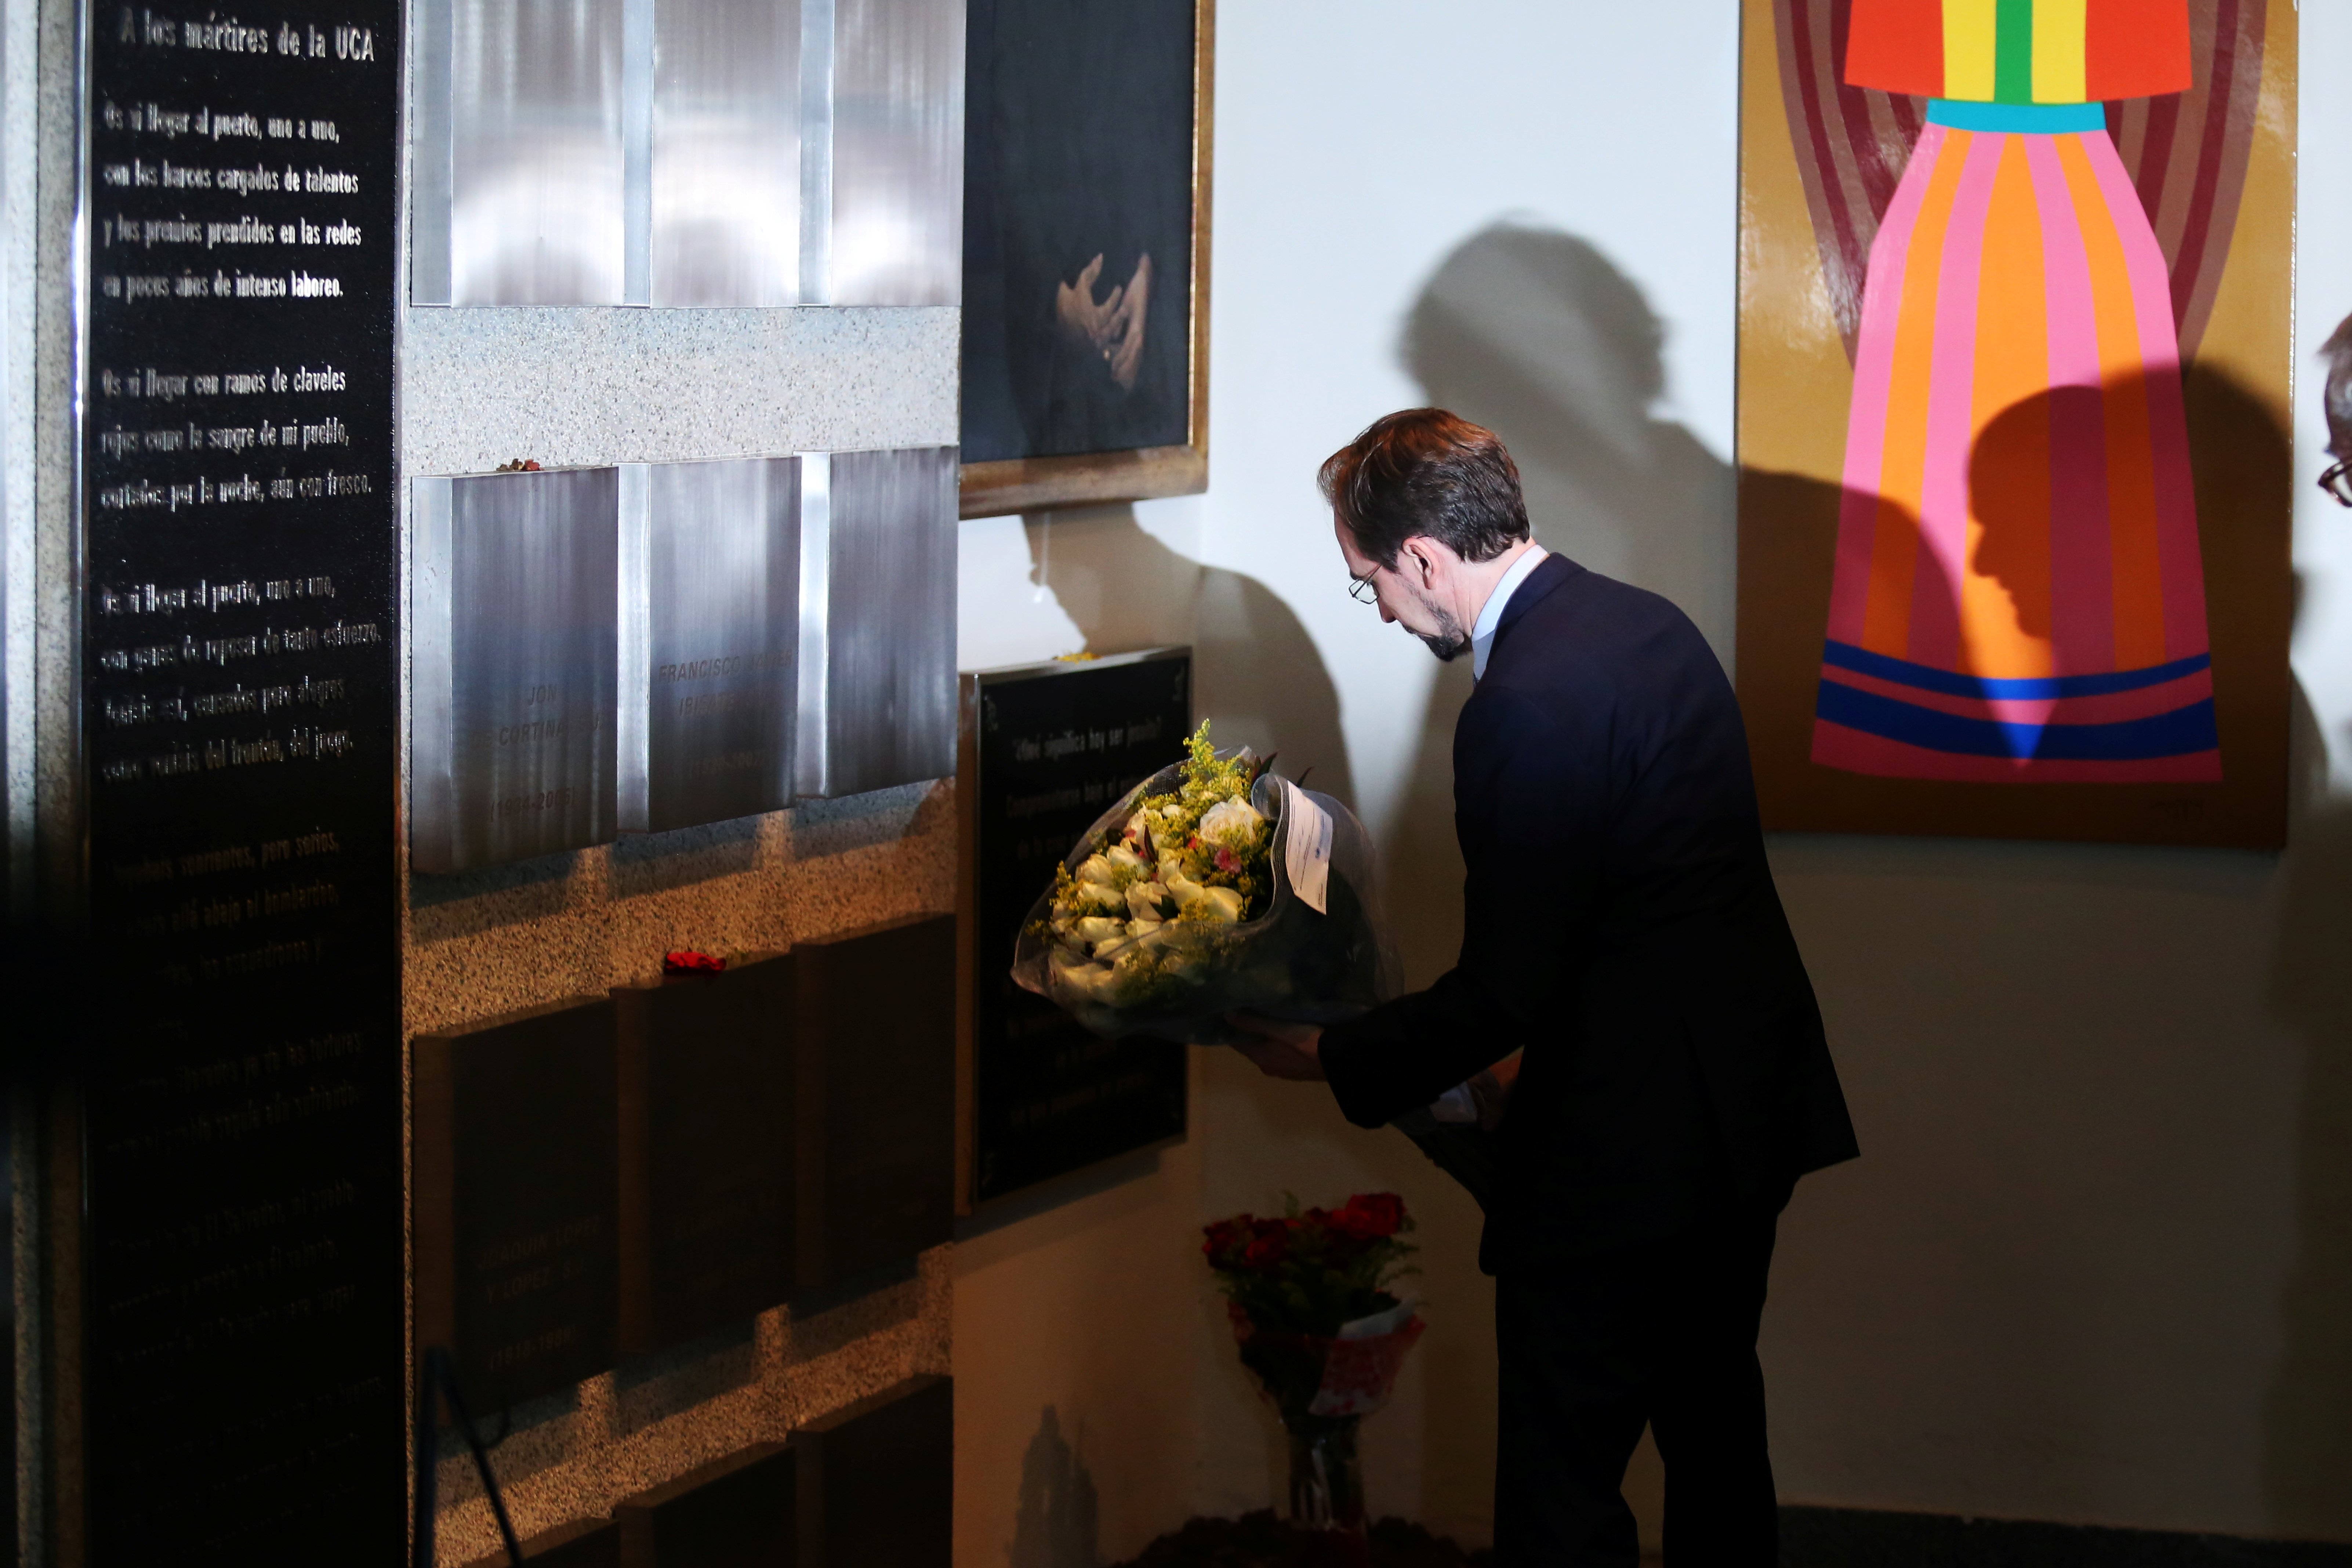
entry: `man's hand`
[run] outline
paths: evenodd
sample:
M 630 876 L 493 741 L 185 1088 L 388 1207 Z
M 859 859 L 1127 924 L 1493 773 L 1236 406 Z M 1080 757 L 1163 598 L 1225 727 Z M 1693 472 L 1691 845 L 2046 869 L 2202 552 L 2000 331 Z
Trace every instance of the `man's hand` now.
M 1244 1038 L 1235 1046 L 1269 1077 L 1299 1081 L 1323 1081 L 1326 1077 L 1319 1058 L 1320 1026 L 1282 1021 L 1247 1011 L 1226 1014 L 1225 1021 L 1244 1033 Z

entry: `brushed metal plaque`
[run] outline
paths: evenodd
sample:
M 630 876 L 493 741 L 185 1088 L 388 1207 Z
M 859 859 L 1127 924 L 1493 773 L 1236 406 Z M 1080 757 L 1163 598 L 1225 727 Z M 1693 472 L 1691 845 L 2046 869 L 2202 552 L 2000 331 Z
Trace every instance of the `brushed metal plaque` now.
M 650 0 L 656 7 L 652 97 L 651 302 L 657 306 L 773 307 L 801 303 L 801 5 L 798 0 Z
M 618 305 L 629 300 L 630 186 L 644 184 L 643 154 L 631 158 L 632 126 L 644 84 L 625 81 L 629 26 L 646 0 L 431 0 L 419 10 L 417 148 L 414 299 L 420 305 Z
M 611 841 L 614 832 L 619 471 L 610 468 L 416 480 L 415 515 L 415 693 L 412 710 L 412 861 L 419 872 L 451 872 Z
M 800 708 L 795 794 L 812 797 L 843 796 L 946 775 L 953 772 L 956 740 L 957 448 L 940 447 L 812 455 L 802 459 Z
M 624 508 L 623 586 L 625 689 L 618 820 L 622 830 L 659 832 L 782 809 L 793 796 L 800 564 L 798 459 L 776 458 L 654 465 L 645 469 L 646 499 L 640 523 Z
M 960 302 L 962 258 L 965 7 L 961 0 L 836 0 L 832 66 L 829 303 L 857 306 L 954 305 Z

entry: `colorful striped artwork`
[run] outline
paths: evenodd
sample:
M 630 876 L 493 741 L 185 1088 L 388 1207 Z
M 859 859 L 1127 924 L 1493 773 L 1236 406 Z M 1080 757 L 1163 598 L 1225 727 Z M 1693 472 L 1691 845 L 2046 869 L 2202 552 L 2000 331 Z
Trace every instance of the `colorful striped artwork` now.
M 1850 44 L 1844 57 L 1843 79 L 1853 86 L 1929 98 L 2020 104 L 2069 104 L 2143 98 L 2188 90 L 2193 79 L 2189 12 L 2178 0 L 1854 0 Z
M 1941 0 L 1901 0 L 1859 11 L 1853 0 L 1772 0 L 1781 99 L 1833 314 L 1851 356 L 1860 317 L 1863 280 L 1873 240 L 1926 121 L 1927 99 L 1940 96 L 1940 67 L 1910 77 L 1900 56 L 1871 42 L 1869 34 L 1907 19 L 1941 25 Z M 2167 258 L 2179 338 L 2185 355 L 2196 352 L 2224 270 L 2246 175 L 2263 70 L 2266 8 L 2262 0 L 2168 0 L 2155 6 L 2135 0 L 2123 9 L 2157 24 L 2185 14 L 2189 71 L 2186 89 L 2142 99 L 2102 90 L 2110 138 L 2132 179 Z M 1848 82 L 1859 29 L 1866 78 L 1908 85 L 1869 87 Z M 2085 23 L 2102 18 L 2103 6 L 2085 4 Z
M 1975 782 L 2209 781 L 2221 771 L 2172 289 L 2164 254 L 2097 104 L 2081 99 L 2084 36 L 2095 5 L 2043 0 L 1854 0 L 1853 44 L 1901 42 L 1966 96 L 1935 100 L 1874 240 L 1860 308 L 1835 567 L 1811 750 L 1815 763 L 1865 774 Z M 2186 0 L 2138 6 L 2158 35 L 2172 14 L 2187 27 Z M 2034 82 L 2053 76 L 2059 99 L 2033 102 Z
M 2296 605 L 2292 526 L 2298 489 L 2293 427 L 2297 0 L 1741 0 L 1736 680 L 1768 831 L 2275 847 L 2285 838 L 2296 710 L 2288 656 Z

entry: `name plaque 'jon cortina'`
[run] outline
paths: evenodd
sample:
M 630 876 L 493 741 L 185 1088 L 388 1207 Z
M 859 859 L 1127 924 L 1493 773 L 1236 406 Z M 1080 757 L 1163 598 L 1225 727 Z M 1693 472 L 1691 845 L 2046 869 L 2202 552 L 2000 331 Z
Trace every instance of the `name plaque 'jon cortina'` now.
M 329 0 L 290 10 L 94 5 L 86 8 L 78 426 L 82 758 L 90 935 L 107 967 L 104 1030 L 86 1061 L 87 1276 L 82 1351 L 88 1561 L 99 1567 L 265 1556 L 307 1540 L 355 1564 L 398 1563 L 404 1540 L 400 1044 L 393 830 L 395 750 L 392 335 L 401 9 L 388 0 Z

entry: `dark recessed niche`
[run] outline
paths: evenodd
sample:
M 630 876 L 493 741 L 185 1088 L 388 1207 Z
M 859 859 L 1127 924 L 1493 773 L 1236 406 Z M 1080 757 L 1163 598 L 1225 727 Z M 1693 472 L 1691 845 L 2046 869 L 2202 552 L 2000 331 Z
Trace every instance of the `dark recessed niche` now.
M 796 1568 L 799 1530 L 795 1450 L 781 1443 L 754 1445 L 623 1501 L 614 1510 L 620 1542 L 618 1568 Z M 889 1561 L 877 1558 L 875 1568 Z
M 642 1352 L 678 1343 L 781 1304 L 793 1293 L 796 1226 L 794 962 L 788 954 L 755 953 L 737 958 L 720 973 L 677 975 L 615 990 L 621 1124 L 621 1349 Z
M 951 1238 L 954 1204 L 956 925 L 953 916 L 929 914 L 894 921 L 795 946 L 801 1106 L 800 1286 L 823 1289 L 897 1266 Z
M 898 1568 L 949 1568 L 952 1555 L 954 1419 L 952 1379 L 921 1374 L 816 1420 L 793 1435 L 799 1456 L 800 1568 L 865 1568 L 875 1563 Z
M 537 1568 L 622 1568 L 620 1529 L 611 1521 L 599 1519 L 570 1522 L 520 1541 L 524 1562 Z M 510 1568 L 503 1548 L 465 1564 L 462 1568 Z
M 596 996 L 503 1016 L 457 1030 L 419 1036 L 414 1045 L 415 1330 L 418 1345 L 451 1348 L 461 1389 L 478 1417 L 524 1399 L 561 1391 L 610 1368 L 615 1357 L 618 1208 L 618 1100 L 614 1005 Z

